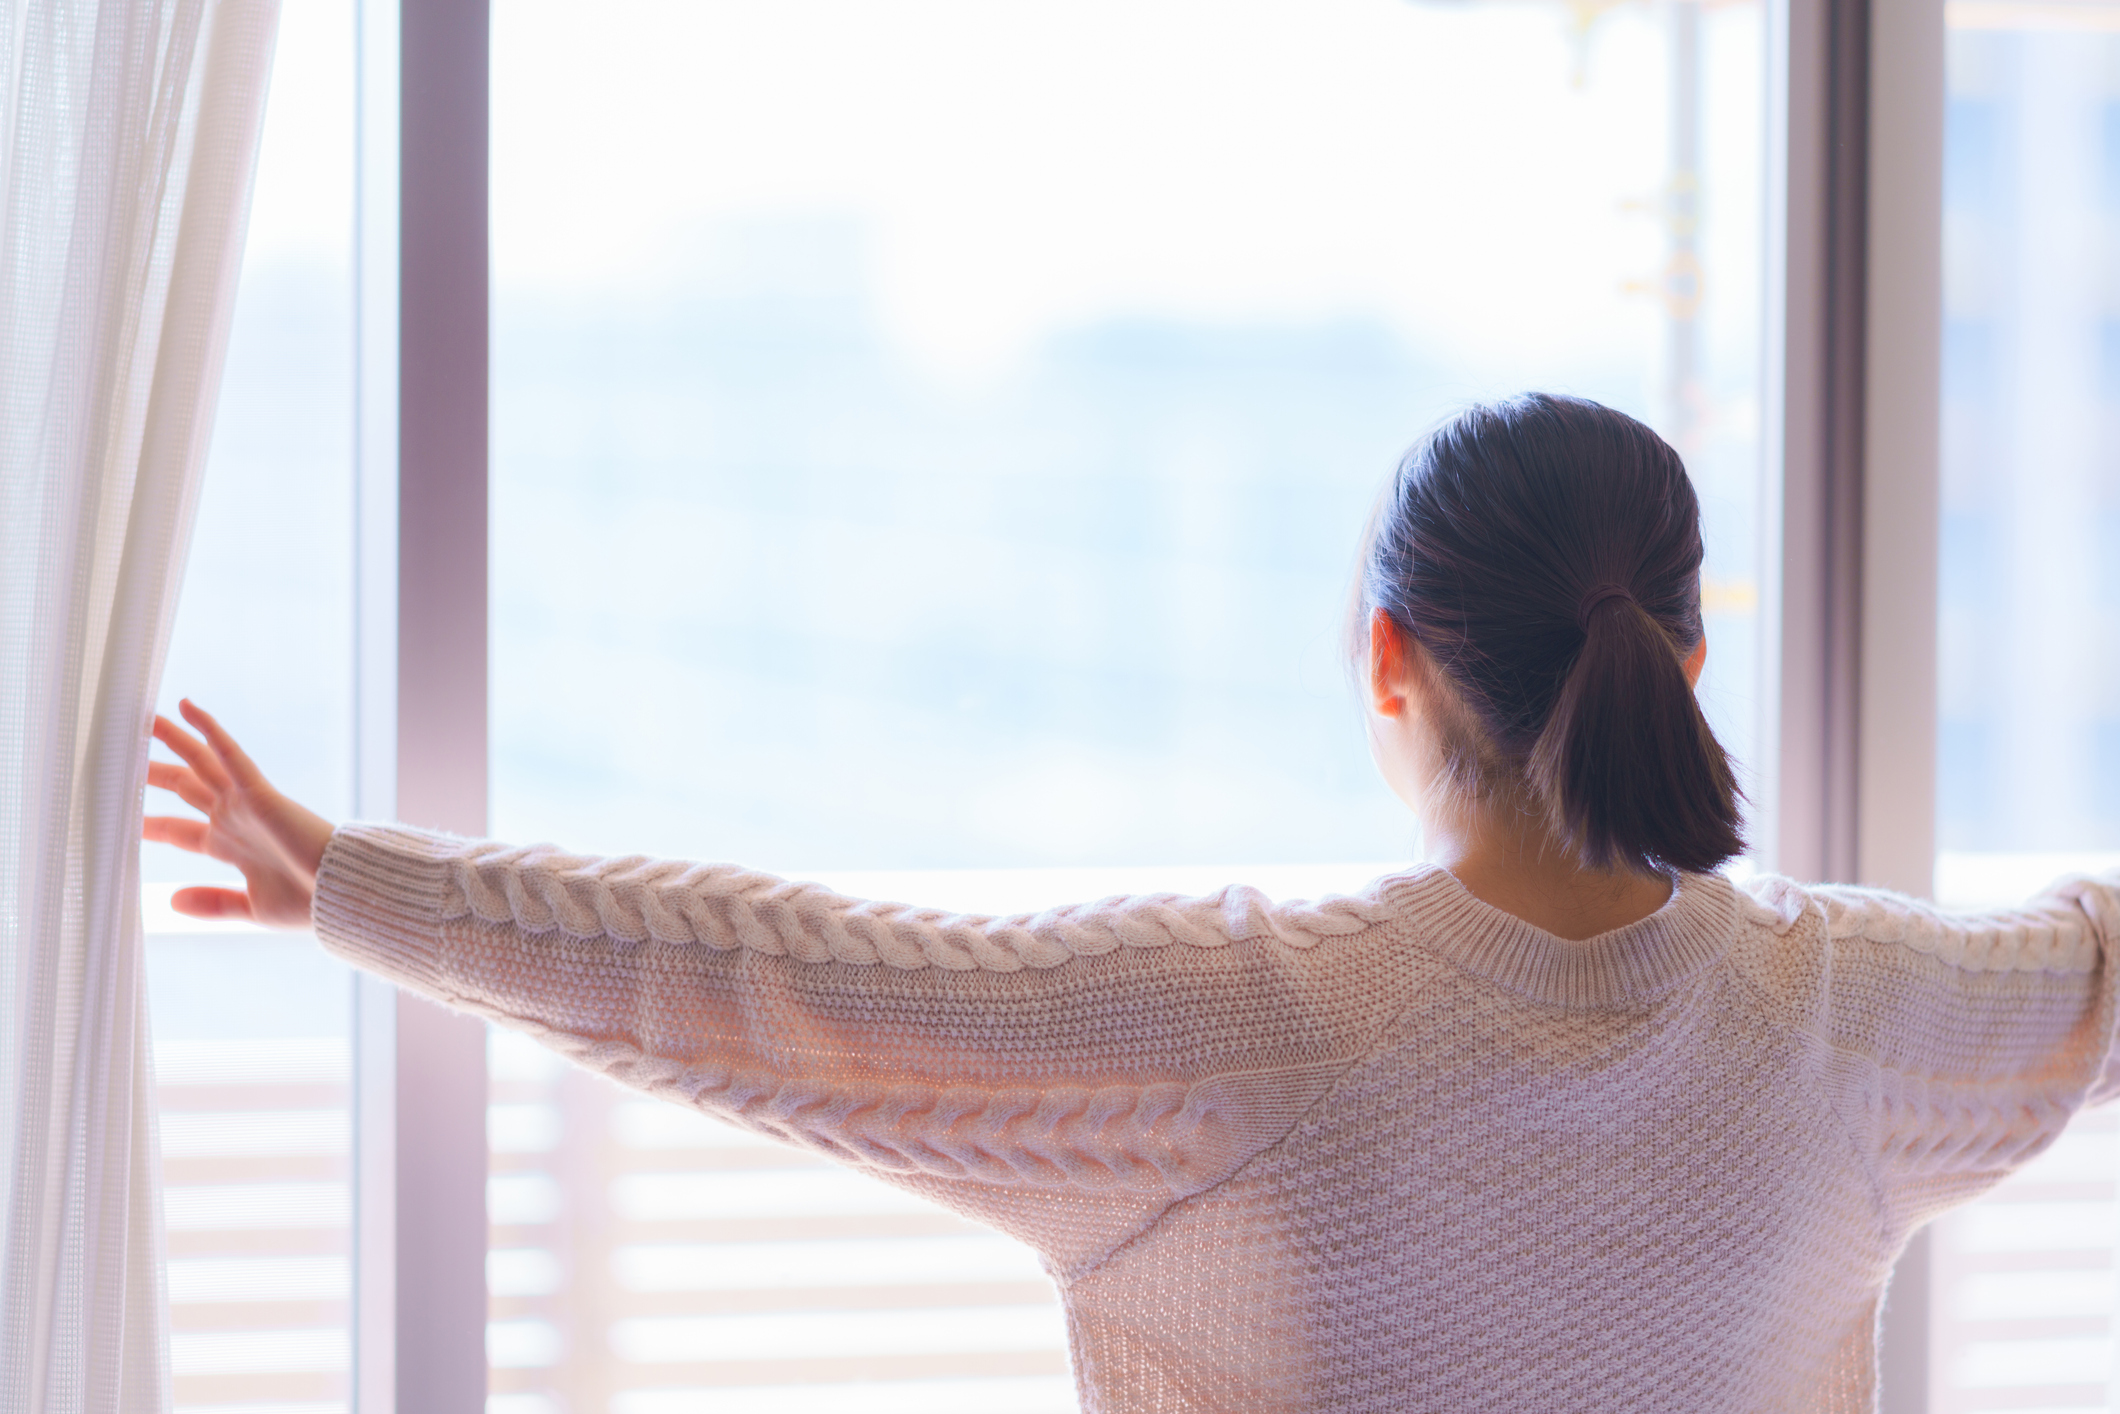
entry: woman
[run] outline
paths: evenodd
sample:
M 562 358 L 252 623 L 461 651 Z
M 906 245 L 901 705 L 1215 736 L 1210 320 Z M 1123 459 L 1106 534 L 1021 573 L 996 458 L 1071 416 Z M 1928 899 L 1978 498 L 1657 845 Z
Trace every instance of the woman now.
M 1238 887 L 1201 900 L 1149 895 L 996 920 L 862 901 L 730 866 L 591 859 L 382 825 L 333 826 L 277 794 L 210 717 L 185 704 L 201 739 L 158 719 L 155 734 L 185 761 L 150 771 L 208 819 L 149 819 L 146 835 L 237 863 L 248 888 L 180 892 L 180 910 L 314 928 L 332 950 L 428 996 L 520 1029 L 625 1082 L 869 1171 L 1020 1237 L 1041 1253 L 1066 1303 L 1076 1376 L 1088 1408 L 1107 1411 L 1856 1410 L 1873 1407 L 1876 1311 L 1897 1252 L 1922 1220 L 1985 1189 L 2052 1140 L 2075 1110 L 2115 1089 L 2113 950 L 2120 942 L 2120 878 L 2072 881 L 2007 918 L 1954 918 L 1903 897 L 1764 879 L 1740 888 L 1713 870 L 1742 849 L 1733 774 L 1691 694 L 1703 663 L 1698 506 L 1677 455 L 1642 424 L 1588 402 L 1536 395 L 1465 412 L 1409 455 L 1379 508 L 1365 553 L 1356 635 L 1379 768 L 1420 818 L 1434 861 L 1347 898 L 1281 905 Z

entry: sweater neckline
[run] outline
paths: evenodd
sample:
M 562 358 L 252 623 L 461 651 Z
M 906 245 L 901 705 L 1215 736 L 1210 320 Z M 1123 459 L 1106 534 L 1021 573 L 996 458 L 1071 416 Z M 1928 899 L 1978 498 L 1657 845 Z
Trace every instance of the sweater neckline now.
M 1593 1008 L 1639 1003 L 1657 997 L 1721 958 L 1728 950 L 1736 920 L 1734 887 L 1724 875 L 1671 872 L 1672 895 L 1656 912 L 1625 926 L 1580 941 L 1561 938 L 1478 899 L 1446 868 L 1430 865 L 1386 882 L 1385 893 L 1414 921 L 1421 940 L 1433 952 L 1467 970 L 1529 997 L 1561 1006 Z

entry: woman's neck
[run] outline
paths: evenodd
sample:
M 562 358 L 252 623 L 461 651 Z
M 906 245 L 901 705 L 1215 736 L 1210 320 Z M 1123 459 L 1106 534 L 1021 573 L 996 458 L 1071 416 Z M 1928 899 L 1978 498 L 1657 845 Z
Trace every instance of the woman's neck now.
M 1638 869 L 1595 870 L 1584 868 L 1542 822 L 1524 813 L 1503 807 L 1436 813 L 1423 821 L 1427 858 L 1447 869 L 1476 899 L 1562 939 L 1580 941 L 1633 923 L 1656 912 L 1672 895 L 1672 883 L 1665 875 Z

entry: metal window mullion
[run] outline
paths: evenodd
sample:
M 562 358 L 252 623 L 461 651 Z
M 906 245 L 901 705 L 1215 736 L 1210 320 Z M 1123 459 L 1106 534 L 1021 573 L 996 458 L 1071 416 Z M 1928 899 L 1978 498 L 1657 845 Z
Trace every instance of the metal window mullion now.
M 359 0 L 357 341 L 357 813 L 476 834 L 486 829 L 487 0 Z M 362 977 L 357 992 L 355 1407 L 359 1414 L 474 1414 L 485 1402 L 486 1076 L 483 1026 Z
M 1766 556 L 1776 575 L 1776 631 L 1767 636 L 1776 725 L 1765 845 L 1772 868 L 1802 879 L 1852 879 L 1858 874 L 1856 797 L 1862 628 L 1862 489 L 1866 372 L 1869 0 L 1785 0 L 1774 9 L 1769 48 L 1777 71 L 1771 76 L 1770 247 L 1776 254 L 1768 283 L 1770 467 L 1779 472 L 1777 542 Z
M 1872 0 L 1868 148 L 1865 390 L 1863 444 L 1861 687 L 1858 733 L 1856 878 L 1864 883 L 1927 897 L 1934 889 L 1937 746 L 1944 65 L 1944 9 L 1930 0 Z
M 1778 260 L 1768 324 L 1779 340 L 1768 385 L 1782 486 L 1776 568 L 1778 720 L 1770 840 L 1773 867 L 1798 877 L 1860 882 L 1926 895 L 1933 887 L 1941 278 L 1942 10 L 1924 0 L 1787 0 L 1780 10 L 1774 200 Z

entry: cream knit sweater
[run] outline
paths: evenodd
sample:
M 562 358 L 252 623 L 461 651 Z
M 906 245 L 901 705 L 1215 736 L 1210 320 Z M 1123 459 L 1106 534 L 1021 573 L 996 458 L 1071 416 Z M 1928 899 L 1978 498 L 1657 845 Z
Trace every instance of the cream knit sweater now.
M 1239 887 L 1200 900 L 1157 895 L 994 919 L 868 902 L 730 866 L 594 859 L 387 827 L 349 826 L 333 837 L 319 881 L 314 922 L 330 948 L 421 993 L 521 1030 L 624 1082 L 863 1169 L 1015 1235 L 1041 1252 L 1063 1296 L 1085 1406 L 1112 1414 L 1194 1411 L 1867 1411 L 1873 1407 L 1875 1313 L 1896 1253 L 1918 1223 L 1988 1187 L 2051 1141 L 2078 1108 L 2118 1090 L 2112 953 L 2120 944 L 2120 878 L 2071 882 L 2011 915 L 1968 919 L 1885 894 L 1687 875 L 1654 917 L 1583 943 L 1564 942 L 1484 905 L 1434 867 L 1380 880 L 1359 896 L 1280 905 Z

